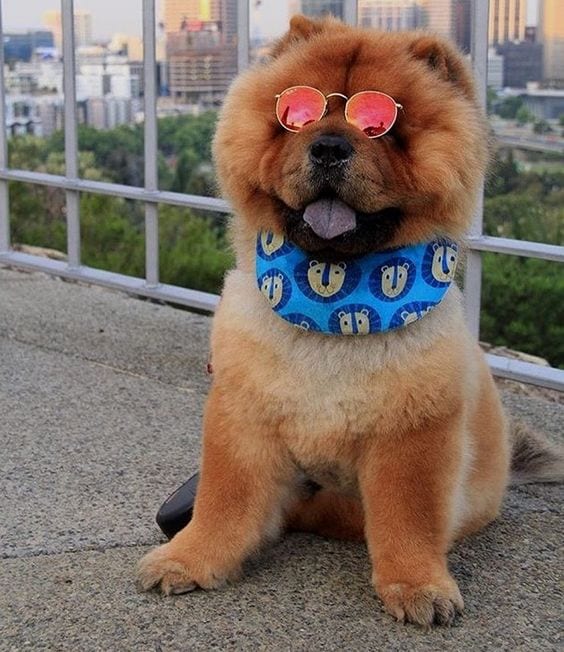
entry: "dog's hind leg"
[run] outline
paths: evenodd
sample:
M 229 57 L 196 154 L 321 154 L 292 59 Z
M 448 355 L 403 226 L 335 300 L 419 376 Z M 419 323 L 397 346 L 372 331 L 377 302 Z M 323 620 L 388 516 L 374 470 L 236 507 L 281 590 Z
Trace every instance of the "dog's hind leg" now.
M 290 531 L 310 532 L 329 538 L 360 541 L 364 540 L 364 516 L 362 506 L 359 500 L 351 497 L 341 495 L 333 491 L 325 489 L 320 489 L 310 497 L 300 498 L 291 505 L 286 518 L 286 529 Z

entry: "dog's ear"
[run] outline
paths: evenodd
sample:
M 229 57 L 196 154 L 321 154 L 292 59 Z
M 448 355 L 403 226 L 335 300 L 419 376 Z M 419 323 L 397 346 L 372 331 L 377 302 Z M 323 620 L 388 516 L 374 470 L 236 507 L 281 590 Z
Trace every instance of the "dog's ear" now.
M 303 15 L 299 14 L 293 16 L 290 21 L 290 26 L 288 32 L 279 39 L 275 43 L 271 49 L 270 53 L 273 58 L 277 57 L 297 42 L 308 40 L 313 36 L 322 32 L 326 24 L 326 20 L 313 20 Z
M 432 35 L 422 35 L 415 38 L 410 45 L 410 52 L 413 57 L 423 62 L 436 74 L 441 78 L 457 86 L 471 99 L 475 100 L 475 89 L 471 74 L 459 51 L 447 41 Z

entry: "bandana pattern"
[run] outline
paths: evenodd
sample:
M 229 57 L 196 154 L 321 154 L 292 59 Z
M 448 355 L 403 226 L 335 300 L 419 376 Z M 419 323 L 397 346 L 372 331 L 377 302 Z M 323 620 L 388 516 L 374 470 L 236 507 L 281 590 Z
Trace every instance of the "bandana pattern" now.
M 265 231 L 258 233 L 256 248 L 256 276 L 259 289 L 275 313 L 288 322 L 305 330 L 333 334 L 370 334 L 401 328 L 420 319 L 443 299 L 454 278 L 458 256 L 458 246 L 448 238 L 369 254 L 355 259 L 329 262 L 316 259 L 314 255 L 303 251 L 280 235 Z

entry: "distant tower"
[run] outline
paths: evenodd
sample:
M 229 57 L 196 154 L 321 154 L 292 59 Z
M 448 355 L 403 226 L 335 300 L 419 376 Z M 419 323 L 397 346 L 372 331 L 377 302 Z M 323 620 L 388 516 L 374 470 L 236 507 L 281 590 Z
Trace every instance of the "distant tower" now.
M 489 41 L 490 45 L 496 45 L 505 43 L 509 41 L 521 41 L 525 40 L 525 32 L 527 8 L 527 4 L 526 0 L 490 0 L 489 23 Z
M 564 0 L 543 0 L 540 5 L 540 14 L 538 36 L 544 47 L 543 66 L 543 75 L 545 80 L 561 84 L 564 80 Z
M 338 18 L 343 19 L 344 17 L 344 0 L 301 0 L 301 2 L 294 3 L 296 11 L 312 17 L 330 14 Z
M 425 27 L 430 31 L 449 38 L 454 38 L 455 8 L 455 0 L 419 0 L 425 12 Z
M 166 32 L 178 32 L 184 20 L 193 21 L 212 21 L 217 20 L 221 10 L 221 0 L 165 0 L 164 9 L 164 24 Z
M 387 31 L 411 30 L 421 26 L 421 12 L 418 3 L 414 0 L 359 0 L 358 7 L 359 24 L 363 27 L 370 27 Z
M 74 20 L 75 42 L 76 47 L 86 46 L 93 43 L 92 15 L 90 12 L 82 10 L 74 10 Z M 62 24 L 60 11 L 51 10 L 43 13 L 43 25 L 53 33 L 55 46 L 57 49 L 62 50 Z
M 421 5 L 424 15 L 423 22 L 426 29 L 430 31 L 453 40 L 462 51 L 470 52 L 471 28 L 471 12 L 472 0 L 418 0 L 418 4 Z
M 237 71 L 237 0 L 164 0 L 164 30 L 166 34 L 166 58 L 168 67 L 169 89 L 171 95 L 177 102 L 198 105 L 205 108 L 209 108 L 219 105 L 232 79 Z

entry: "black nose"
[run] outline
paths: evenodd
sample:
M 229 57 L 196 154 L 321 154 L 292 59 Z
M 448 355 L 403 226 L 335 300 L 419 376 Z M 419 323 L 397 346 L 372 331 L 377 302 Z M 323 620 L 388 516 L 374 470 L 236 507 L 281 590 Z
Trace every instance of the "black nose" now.
M 353 148 L 349 141 L 342 136 L 326 134 L 319 137 L 311 144 L 309 156 L 311 161 L 316 165 L 327 167 L 333 167 L 343 164 L 350 159 L 353 153 Z

